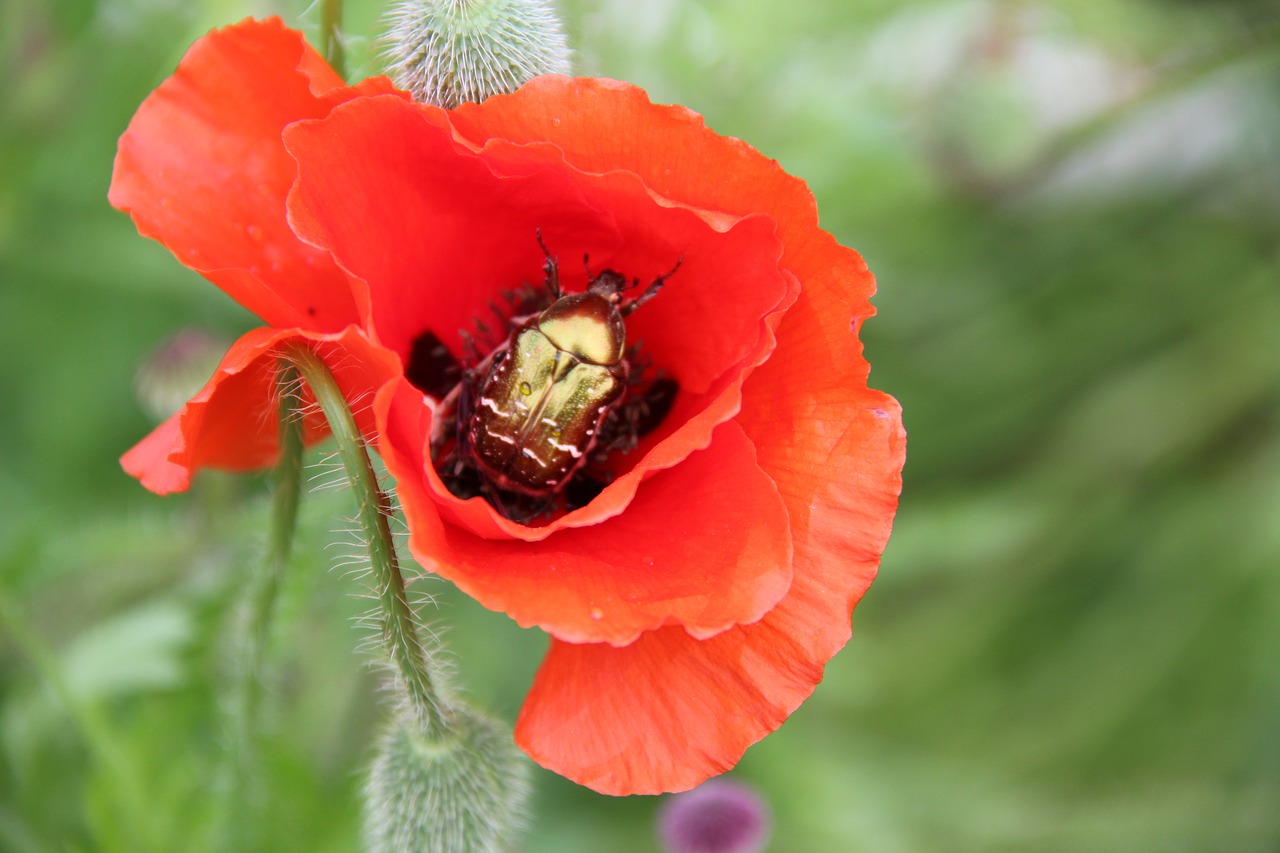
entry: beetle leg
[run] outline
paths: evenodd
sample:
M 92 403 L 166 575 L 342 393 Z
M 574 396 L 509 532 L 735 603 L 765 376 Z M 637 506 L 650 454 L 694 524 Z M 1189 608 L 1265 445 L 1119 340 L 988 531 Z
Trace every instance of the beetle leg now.
M 503 492 L 495 486 L 487 478 L 481 477 L 481 490 L 485 498 L 501 516 L 512 519 L 512 510 L 503 499 Z
M 455 446 L 458 459 L 467 459 L 468 442 L 467 435 L 472 412 L 472 398 L 475 380 L 473 376 L 469 376 L 459 384 L 458 393 L 455 403 Z
M 627 316 L 656 295 L 662 287 L 667 279 L 674 275 L 684 261 L 682 256 L 670 271 L 656 278 L 641 295 L 621 306 L 619 310 L 623 316 Z
M 546 259 L 544 264 L 545 282 L 555 299 L 559 299 L 562 294 L 559 278 L 557 262 L 550 252 L 543 239 L 539 228 L 536 232 L 538 242 Z
M 529 525 L 539 518 L 552 516 L 558 504 L 558 496 L 553 495 L 546 498 L 537 498 L 517 492 L 502 489 L 486 478 L 481 477 L 479 485 L 479 492 L 501 516 L 518 523 Z

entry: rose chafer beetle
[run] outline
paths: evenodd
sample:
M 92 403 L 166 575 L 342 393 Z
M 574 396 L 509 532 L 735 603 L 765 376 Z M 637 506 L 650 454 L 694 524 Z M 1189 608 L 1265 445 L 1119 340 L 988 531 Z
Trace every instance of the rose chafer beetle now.
M 627 388 L 630 372 L 624 318 L 656 295 L 680 264 L 655 280 L 636 298 L 624 301 L 621 293 L 633 286 L 618 272 L 606 269 L 591 279 L 585 292 L 566 295 L 561 292 L 557 264 L 539 235 L 538 239 L 546 258 L 546 283 L 555 301 L 542 312 L 516 323 L 508 339 L 477 371 L 480 375 L 459 425 L 460 438 L 481 475 L 497 489 L 535 497 L 551 496 L 563 488 L 588 459 L 600 436 L 602 425 L 619 404 Z

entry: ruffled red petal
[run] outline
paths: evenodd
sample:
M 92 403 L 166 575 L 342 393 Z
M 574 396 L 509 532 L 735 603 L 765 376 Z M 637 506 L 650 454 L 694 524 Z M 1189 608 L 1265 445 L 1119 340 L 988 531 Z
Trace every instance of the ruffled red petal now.
M 869 372 L 857 335 L 861 322 L 875 312 L 868 301 L 876 286 L 861 257 L 819 228 L 815 201 L 805 185 L 742 141 L 719 136 L 706 128 L 700 116 L 682 107 L 653 105 L 642 90 L 618 81 L 547 76 L 537 78 L 515 93 L 459 108 L 451 117 L 456 131 L 482 149 L 524 143 L 585 171 L 601 172 L 623 168 L 638 175 L 652 193 L 668 201 L 737 216 L 766 214 L 775 220 L 782 251 L 779 267 L 803 284 L 798 301 L 784 316 L 773 356 L 749 377 L 738 421 L 757 446 L 761 467 L 775 479 L 789 506 L 799 561 L 802 552 L 838 563 L 847 554 L 879 553 L 897 501 L 863 501 L 859 487 L 865 484 L 865 473 L 842 448 L 856 436 L 866 410 L 885 421 L 894 439 L 882 444 L 889 470 L 901 471 L 904 449 L 900 412 L 890 397 L 868 407 L 863 393 Z
M 708 217 L 725 219 L 763 213 L 781 221 L 795 214 L 817 214 L 813 199 L 802 181 L 786 174 L 779 165 L 739 139 L 722 136 L 707 128 L 701 115 L 681 106 L 653 104 L 644 90 L 625 82 L 601 78 L 573 78 L 550 75 L 535 78 L 513 94 L 495 96 L 480 104 L 464 104 L 450 114 L 454 130 L 478 147 L 493 141 L 520 144 L 546 143 L 575 168 L 585 172 L 604 173 L 624 169 L 637 175 L 654 197 L 705 211 Z
M 538 232 L 561 260 L 561 281 L 568 291 L 585 289 L 587 272 L 577 259 L 589 254 L 592 273 L 614 267 L 644 284 L 682 264 L 662 292 L 628 320 L 630 339 L 643 342 L 657 369 L 678 377 L 690 412 L 705 407 L 694 402 L 730 370 L 763 358 L 772 343 L 760 320 L 794 300 L 794 282 L 778 272 L 774 224 L 766 218 L 711 217 L 704 211 L 658 203 L 634 174 L 588 175 L 550 160 L 536 148 L 492 147 L 479 156 L 453 140 L 444 112 L 391 99 L 366 99 L 337 109 L 326 119 L 289 127 L 285 141 L 300 165 L 298 185 L 290 201 L 292 224 L 307 241 L 330 249 L 346 270 L 369 284 L 373 325 L 383 343 L 407 356 L 413 339 L 427 328 L 460 351 L 461 332 L 475 332 L 476 318 L 487 318 L 503 292 L 525 284 L 542 285 L 544 258 L 535 238 Z
M 630 643 L 642 632 L 668 623 L 679 623 L 698 636 L 711 636 L 741 622 L 756 621 L 785 593 L 790 584 L 790 537 L 786 517 L 771 481 L 755 467 L 752 449 L 732 423 L 721 427 L 710 447 L 648 481 L 626 513 L 599 525 L 565 530 L 540 542 L 479 538 L 447 522 L 422 480 L 423 446 L 431 411 L 414 388 L 402 382 L 396 390 L 385 389 L 375 404 L 382 432 L 380 444 L 388 469 L 397 480 L 397 492 L 410 529 L 410 549 L 423 566 L 448 578 L 487 606 L 504 611 L 523 626 L 537 625 L 557 637 L 577 642 Z
M 236 471 L 260 469 L 272 465 L 278 456 L 277 378 L 281 348 L 291 340 L 309 341 L 326 363 L 353 409 L 363 434 L 374 436 L 375 427 L 370 404 L 378 389 L 399 374 L 399 363 L 393 354 L 371 343 L 356 327 L 350 327 L 339 334 L 327 335 L 298 330 L 261 328 L 249 332 L 233 344 L 209 382 L 180 412 L 172 416 L 121 458 L 122 467 L 151 491 L 162 494 L 187 490 L 195 471 L 207 467 Z M 318 410 L 305 419 L 305 437 L 310 443 L 327 434 L 327 426 Z
M 300 164 L 299 181 L 290 201 L 293 226 L 311 243 L 329 248 L 345 269 L 369 284 L 372 322 L 381 341 L 407 357 L 413 337 L 428 329 L 457 349 L 461 331 L 473 330 L 476 317 L 485 317 L 504 289 L 541 280 L 543 258 L 534 236 L 539 231 L 562 259 L 589 252 L 593 271 L 613 266 L 646 282 L 682 263 L 659 295 L 629 319 L 631 340 L 643 341 L 655 368 L 681 382 L 676 406 L 663 425 L 591 505 L 538 529 L 506 521 L 483 500 L 457 501 L 430 471 L 400 475 L 426 478 L 448 519 L 481 537 L 541 540 L 564 528 L 594 525 L 623 511 L 644 478 L 709 445 L 713 428 L 737 412 L 744 371 L 765 359 L 772 347 L 771 318 L 794 300 L 798 283 L 777 270 L 773 222 L 765 217 L 728 217 L 657 201 L 633 173 L 618 171 L 601 175 L 581 173 L 535 147 L 490 146 L 479 156 L 452 138 L 445 112 L 388 99 L 370 99 L 342 106 L 320 121 L 299 123 L 286 131 L 286 143 Z M 562 282 L 571 290 L 585 287 L 587 271 L 575 263 L 561 265 Z
M 337 108 L 325 120 L 297 123 L 285 133 L 285 143 L 298 164 L 298 183 L 289 201 L 291 221 L 301 238 L 331 251 L 345 270 L 368 284 L 372 324 L 380 342 L 407 357 L 413 339 L 428 328 L 460 354 L 462 333 L 477 334 L 476 319 L 493 320 L 491 304 L 502 304 L 500 293 L 527 283 L 541 286 L 543 256 L 535 238 L 539 228 L 549 245 L 610 245 L 619 240 L 609 214 L 586 204 L 581 193 L 565 175 L 548 172 L 510 178 L 496 177 L 484 161 L 454 141 L 440 109 L 408 104 L 395 96 L 361 99 Z
M 867 549 L 860 552 L 848 549 L 845 542 L 808 540 L 809 550 L 829 546 L 844 556 L 838 560 L 808 560 L 797 571 L 788 595 L 758 623 L 740 626 L 702 641 L 674 626 L 647 633 L 626 648 L 554 641 L 521 711 L 516 728 L 517 743 L 538 763 L 579 783 L 611 795 L 685 790 L 733 766 L 746 748 L 778 727 L 810 694 L 821 679 L 825 662 L 849 639 L 849 613 L 873 579 L 897 499 L 904 440 L 893 401 L 878 392 L 864 392 L 857 403 L 864 415 L 848 426 L 840 449 L 860 470 L 857 478 L 841 490 L 858 494 L 855 504 L 880 507 L 874 516 L 851 513 L 846 520 L 857 527 L 844 534 L 862 539 Z M 823 462 L 812 445 L 807 470 Z
M 120 140 L 109 197 L 113 206 L 130 213 L 141 234 L 155 239 L 270 325 L 335 332 L 358 319 L 350 284 L 326 253 L 299 241 L 287 224 L 285 202 L 297 168 L 282 145 L 281 132 L 291 122 L 325 115 L 335 105 L 363 94 L 392 91 L 390 83 L 380 77 L 349 88 L 298 34 L 272 19 L 245 22 L 212 32 L 194 44 L 173 74 L 144 101 Z
M 535 240 L 589 250 L 609 265 L 656 277 L 684 256 L 682 270 L 644 310 L 647 325 L 635 323 L 658 367 L 681 381 L 681 400 L 651 452 L 586 509 L 539 529 L 502 520 L 485 500 L 462 502 L 447 492 L 425 456 L 430 424 L 422 393 L 405 386 L 386 402 L 380 447 L 399 486 L 416 557 L 488 606 L 565 639 L 626 643 L 648 629 L 677 621 L 702 637 L 759 617 L 784 593 L 789 581 L 789 533 L 773 488 L 734 429 L 712 441 L 712 430 L 737 410 L 742 375 L 774 345 L 768 314 L 794 298 L 794 280 L 777 272 L 773 222 L 763 218 L 729 219 L 655 202 L 633 174 L 587 175 L 536 160 L 523 168 L 516 150 L 480 157 L 454 140 L 441 111 L 376 97 L 344 105 L 322 120 L 295 124 L 286 131 L 286 144 L 299 163 L 299 179 L 290 198 L 291 222 L 305 240 L 329 248 L 344 269 L 368 283 L 374 325 L 381 341 L 407 356 L 412 338 L 427 329 L 448 340 L 485 313 L 502 289 L 539 279 L 543 258 Z M 586 273 L 565 265 L 567 286 L 584 287 Z M 683 463 L 636 492 L 640 480 L 683 459 Z M 685 457 L 706 448 L 696 462 Z
M 687 109 L 652 105 L 642 90 L 616 81 L 543 77 L 514 93 L 455 111 L 454 127 L 482 151 L 523 143 L 587 172 L 628 169 L 663 201 L 740 217 L 760 212 L 774 218 L 783 250 L 779 266 L 803 285 L 777 330 L 778 348 L 748 377 L 737 422 L 752 440 L 760 462 L 785 499 L 795 547 L 793 588 L 759 623 L 740 626 L 706 641 L 672 627 L 647 633 L 627 648 L 555 642 L 522 711 L 516 737 L 535 760 L 583 784 L 614 794 L 686 789 L 735 763 L 746 747 L 777 727 L 813 691 L 827 660 L 849 639 L 849 613 L 873 577 L 895 512 L 905 448 L 900 411 L 891 397 L 866 389 L 867 369 L 856 334 L 860 322 L 873 313 L 868 301 L 875 283 L 859 256 L 818 228 L 816 208 L 806 186 L 744 143 L 716 135 Z

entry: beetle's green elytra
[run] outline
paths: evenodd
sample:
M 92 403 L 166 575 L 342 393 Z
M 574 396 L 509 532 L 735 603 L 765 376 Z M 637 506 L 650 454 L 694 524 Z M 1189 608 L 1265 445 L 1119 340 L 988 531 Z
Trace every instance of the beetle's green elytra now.
M 483 496 L 506 517 L 526 521 L 583 505 L 607 483 L 608 471 L 579 472 L 612 451 L 626 452 L 635 447 L 639 437 L 655 427 L 669 410 L 677 385 L 667 377 L 653 380 L 647 393 L 629 395 L 644 367 L 633 367 L 634 349 L 628 350 L 625 317 L 656 294 L 680 265 L 656 279 L 635 299 L 623 300 L 623 292 L 639 285 L 608 268 L 591 278 L 585 292 L 564 295 L 560 290 L 558 265 L 539 236 L 545 257 L 545 284 L 551 298 L 537 313 L 511 319 L 508 337 L 461 379 L 440 405 L 431 454 L 448 488 L 459 497 Z M 423 356 L 424 374 L 436 364 Z M 432 386 L 425 380 L 418 386 L 428 391 Z M 429 354 L 426 340 L 420 349 Z
M 584 293 L 560 295 L 558 269 L 545 245 L 547 282 L 556 300 L 536 316 L 516 325 L 506 345 L 495 352 L 478 389 L 467 429 L 467 443 L 482 474 L 499 489 L 535 496 L 551 494 L 561 489 L 583 464 L 596 443 L 602 423 L 625 392 L 631 368 L 626 358 L 626 315 L 657 293 L 670 273 L 658 278 L 637 299 L 624 303 L 621 293 L 629 287 L 624 276 L 606 269 L 592 279 Z
M 533 495 L 557 491 L 583 462 L 594 443 L 601 422 L 626 387 L 628 364 L 622 359 L 603 365 L 584 360 L 557 345 L 538 325 L 541 315 L 518 329 L 503 356 L 495 359 L 481 386 L 468 427 L 467 440 L 478 467 L 498 488 Z M 588 336 L 599 331 L 590 328 L 579 331 Z

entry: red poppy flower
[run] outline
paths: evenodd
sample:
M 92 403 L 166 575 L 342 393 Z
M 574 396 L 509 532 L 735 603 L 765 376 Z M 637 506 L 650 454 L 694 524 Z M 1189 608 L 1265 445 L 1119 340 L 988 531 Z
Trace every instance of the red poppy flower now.
M 236 340 L 205 389 L 122 458 L 122 466 L 151 490 L 162 494 L 187 489 L 194 471 L 204 466 L 244 471 L 270 466 L 278 454 L 274 403 L 278 353 L 291 339 L 311 340 L 350 400 L 371 400 L 374 391 L 400 370 L 394 355 L 372 343 L 361 330 L 353 282 L 325 252 L 300 241 L 287 224 L 285 201 L 297 170 L 281 139 L 281 128 L 295 121 L 323 116 L 335 105 L 358 97 L 395 91 L 380 77 L 349 88 L 303 39 L 276 20 L 233 27 L 211 34 L 193 45 L 174 74 L 144 101 L 120 141 L 109 196 L 112 205 L 131 214 L 139 232 L 164 244 L 188 267 L 197 270 L 268 324 Z M 305 421 L 309 441 L 325 435 L 323 419 L 317 412 Z M 370 407 L 356 407 L 357 419 L 368 435 L 375 433 Z
M 331 346 L 368 345 L 349 357 L 372 390 L 379 449 L 397 484 L 415 558 L 489 607 L 551 634 L 553 643 L 517 721 L 516 740 L 538 763 L 605 793 L 640 793 L 686 789 L 734 764 L 747 747 L 777 727 L 815 688 L 826 662 L 849 638 L 849 613 L 873 578 L 896 508 L 905 443 L 897 402 L 869 388 L 858 336 L 875 285 L 861 258 L 818 227 L 813 197 L 802 183 L 739 140 L 716 136 L 688 109 L 654 105 L 636 87 L 610 80 L 542 77 L 514 93 L 450 111 L 414 104 L 376 82 L 343 89 L 275 23 L 245 23 L 206 37 L 136 118 L 126 171 L 146 174 L 125 204 L 151 233 L 278 328 L 328 331 L 361 324 Z M 538 237 L 556 259 L 589 259 L 558 266 L 564 290 L 577 293 L 606 269 L 645 284 L 671 272 L 659 293 L 626 319 L 634 398 L 661 378 L 679 388 L 665 417 L 630 430 L 634 450 L 592 455 L 592 489 L 527 515 L 510 512 L 491 483 L 469 493 L 452 480 L 440 452 L 462 419 L 444 365 L 455 358 L 471 368 L 462 382 L 474 395 L 486 350 L 502 344 L 509 318 L 487 336 L 476 321 L 538 290 L 546 261 Z M 182 470 L 227 459 L 182 449 L 197 445 L 183 420 L 153 441 Z M 268 277 L 260 244 L 240 235 L 258 224 L 282 275 Z M 198 197 L 174 223 L 166 212 L 189 190 Z M 163 232 L 137 213 L 143 206 L 168 229 Z M 245 65 L 227 66 L 230 54 L 243 49 Z M 238 251 L 209 256 L 225 240 Z M 154 166 L 152 145 L 170 160 Z

